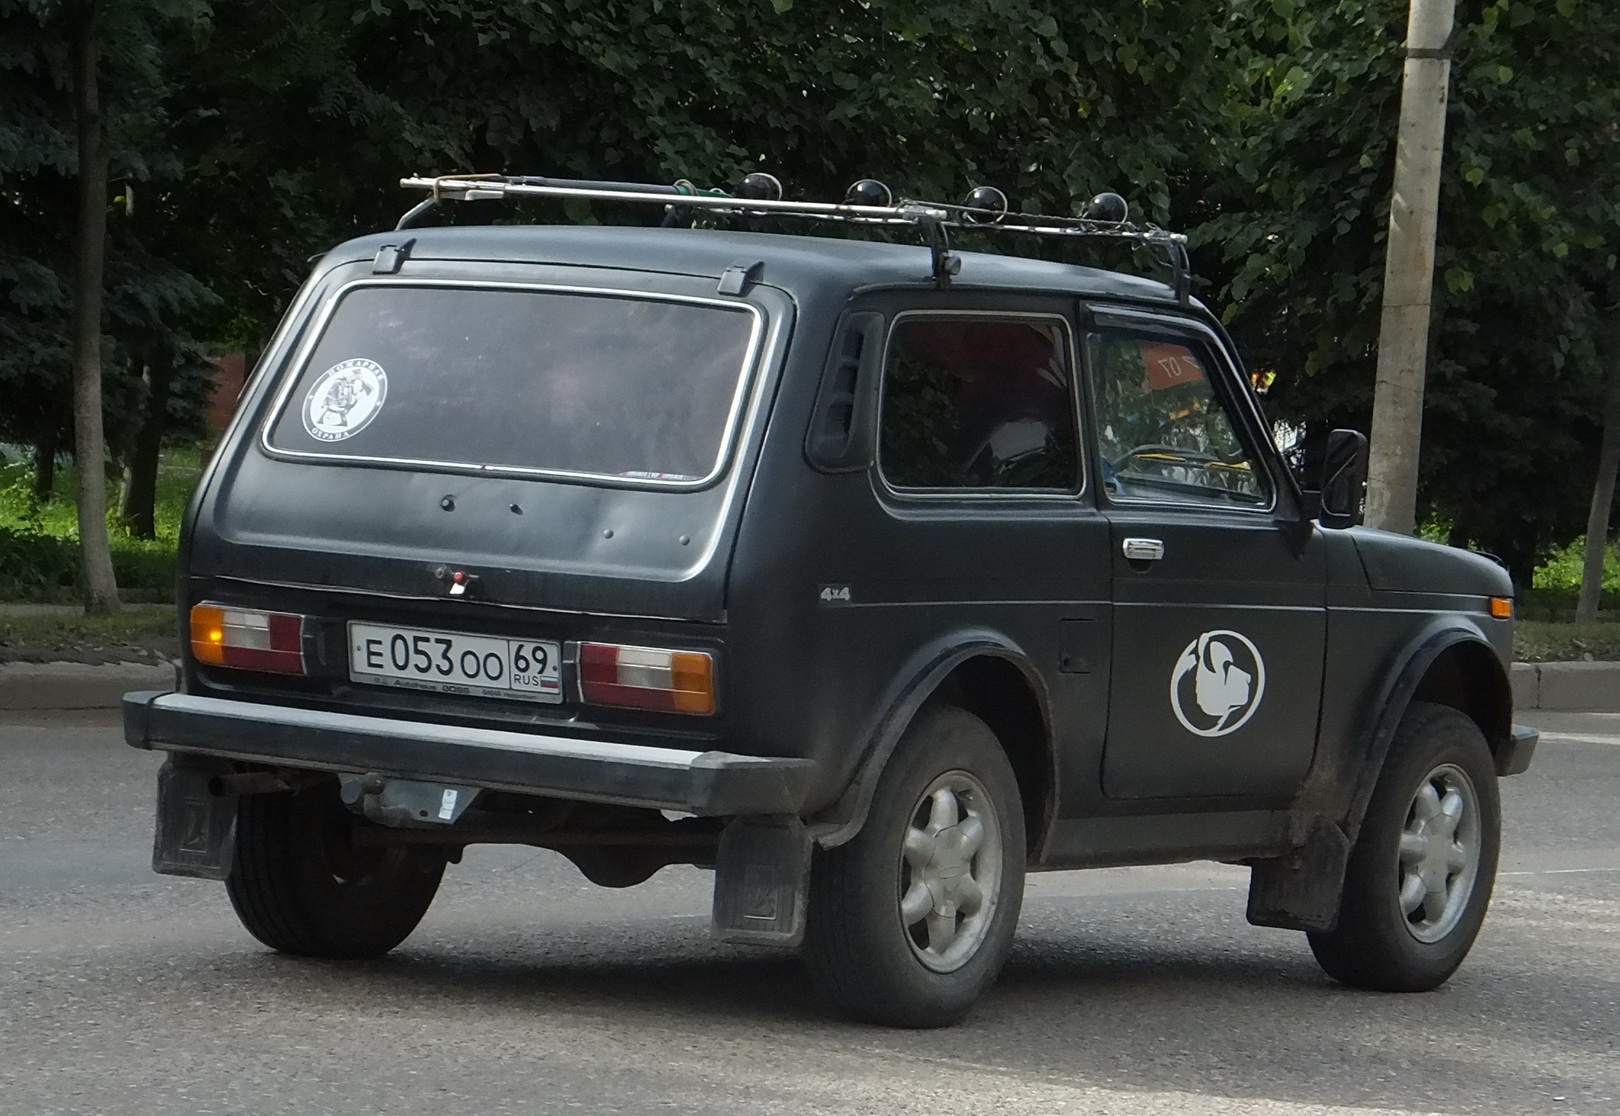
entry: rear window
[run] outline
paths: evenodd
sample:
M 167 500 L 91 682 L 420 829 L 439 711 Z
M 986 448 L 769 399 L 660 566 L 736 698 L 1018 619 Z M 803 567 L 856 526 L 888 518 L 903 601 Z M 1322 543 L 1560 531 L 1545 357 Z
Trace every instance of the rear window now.
M 759 315 L 749 307 L 693 300 L 533 289 L 389 284 L 353 287 L 341 295 L 271 422 L 267 443 L 274 451 L 333 459 L 602 477 L 652 483 L 694 483 L 713 477 L 724 464 L 759 326 Z

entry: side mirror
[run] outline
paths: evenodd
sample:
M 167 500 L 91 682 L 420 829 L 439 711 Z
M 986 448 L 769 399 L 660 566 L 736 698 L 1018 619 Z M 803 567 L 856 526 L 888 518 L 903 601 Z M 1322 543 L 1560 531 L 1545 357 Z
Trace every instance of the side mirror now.
M 1324 456 L 1318 518 L 1321 527 L 1329 529 L 1343 529 L 1361 523 L 1363 494 L 1367 477 L 1368 439 L 1364 434 L 1354 430 L 1340 429 L 1330 432 Z

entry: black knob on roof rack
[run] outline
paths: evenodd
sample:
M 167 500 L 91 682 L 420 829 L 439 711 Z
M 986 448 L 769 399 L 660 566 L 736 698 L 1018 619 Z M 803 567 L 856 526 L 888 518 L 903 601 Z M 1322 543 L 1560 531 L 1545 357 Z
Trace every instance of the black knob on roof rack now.
M 864 178 L 851 184 L 846 192 L 845 204 L 874 207 L 888 207 L 893 205 L 894 198 L 891 190 L 883 182 L 870 178 Z
M 1116 193 L 1104 192 L 1093 197 L 1082 210 L 1081 215 L 1083 219 L 1106 223 L 1121 224 L 1129 219 L 1129 206 L 1125 199 Z
M 776 201 L 781 200 L 783 193 L 782 183 L 773 175 L 763 172 L 753 172 L 744 177 L 734 191 L 734 196 L 742 199 Z
M 999 221 L 1009 211 L 1010 203 L 1005 193 L 997 188 L 989 186 L 978 186 L 969 191 L 961 204 L 966 211 L 963 216 L 966 221 L 979 224 L 989 224 Z

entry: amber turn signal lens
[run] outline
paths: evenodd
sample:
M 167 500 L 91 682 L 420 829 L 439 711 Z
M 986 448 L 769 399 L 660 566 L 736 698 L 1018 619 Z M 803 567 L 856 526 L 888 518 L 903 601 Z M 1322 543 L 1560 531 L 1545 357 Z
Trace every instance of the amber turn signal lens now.
M 709 654 L 682 652 L 672 654 L 671 675 L 676 711 L 701 715 L 712 715 L 715 709 L 713 674 L 713 660 Z
M 1499 597 L 1491 597 L 1490 602 L 1490 614 L 1493 618 L 1502 619 L 1511 619 L 1513 615 L 1513 604 L 1511 598 Z
M 235 608 L 203 602 L 190 610 L 190 643 L 194 658 L 201 664 L 294 674 L 306 674 L 303 656 L 303 616 Z
M 714 661 L 708 653 L 582 642 L 579 655 L 581 696 L 585 701 L 596 704 L 636 707 L 704 716 L 715 713 Z
M 192 608 L 190 615 L 191 646 L 194 655 L 199 662 L 217 665 L 224 664 L 224 609 L 209 605 L 197 605 Z

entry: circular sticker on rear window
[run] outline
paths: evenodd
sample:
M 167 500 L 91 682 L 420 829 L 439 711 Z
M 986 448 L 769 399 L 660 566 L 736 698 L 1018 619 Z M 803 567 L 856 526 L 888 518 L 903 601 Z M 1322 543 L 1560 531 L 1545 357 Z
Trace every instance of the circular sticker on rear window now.
M 333 442 L 347 439 L 366 427 L 378 414 L 386 397 L 387 379 L 383 367 L 367 359 L 351 359 L 337 364 L 320 375 L 308 391 L 302 409 L 303 424 L 310 436 L 320 441 Z

